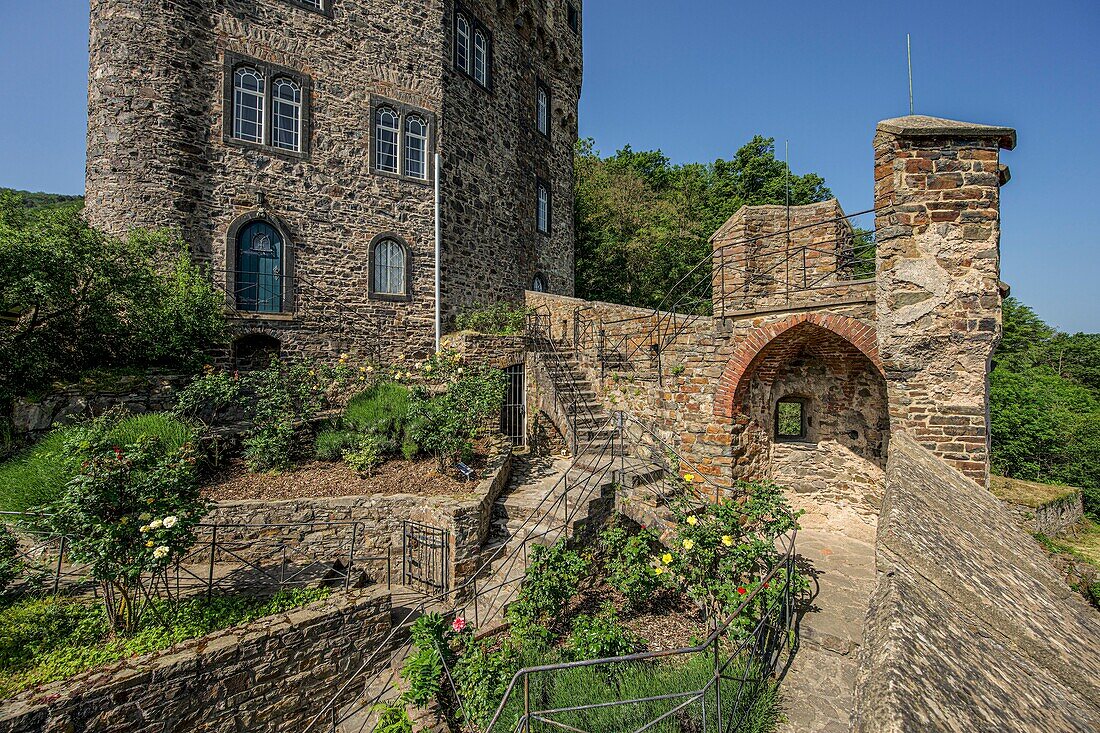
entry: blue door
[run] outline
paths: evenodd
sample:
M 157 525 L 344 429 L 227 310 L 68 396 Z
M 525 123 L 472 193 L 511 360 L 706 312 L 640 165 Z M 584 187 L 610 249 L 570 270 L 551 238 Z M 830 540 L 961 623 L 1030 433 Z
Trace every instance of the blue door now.
M 282 311 L 282 254 L 283 244 L 277 230 L 266 222 L 258 221 L 245 226 L 240 232 L 237 238 L 236 300 L 238 309 L 244 311 L 270 313 Z

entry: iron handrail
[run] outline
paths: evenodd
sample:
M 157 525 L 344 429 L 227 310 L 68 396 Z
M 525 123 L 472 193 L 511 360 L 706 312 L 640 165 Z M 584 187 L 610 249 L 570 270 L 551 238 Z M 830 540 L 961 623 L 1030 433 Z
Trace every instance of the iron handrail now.
M 450 597 L 458 599 L 467 588 L 474 590 L 470 600 L 478 599 L 477 578 L 492 566 L 509 543 L 503 543 L 471 574 L 469 579 L 453 589 L 423 599 L 405 615 L 401 622 L 393 626 L 380 643 L 338 689 L 325 705 L 305 726 L 304 731 L 311 731 L 317 723 L 329 713 L 336 714 L 335 709 L 339 701 L 357 678 L 371 667 L 382 650 L 390 645 L 398 633 L 411 627 L 412 619 L 435 603 L 444 602 Z M 560 501 L 568 502 L 568 489 L 569 473 L 578 465 L 579 452 L 563 475 L 537 504 L 516 530 L 515 537 L 538 515 L 537 525 L 546 516 L 552 516 Z M 513 564 L 522 552 L 525 557 L 528 543 L 532 535 L 530 531 L 505 558 Z M 565 527 L 583 503 L 583 496 L 566 509 Z M 543 514 L 538 514 L 549 499 L 557 493 L 557 489 L 564 484 L 567 490 L 554 500 Z M 409 648 L 411 640 L 396 648 L 390 655 L 391 660 L 401 651 Z M 454 614 L 458 608 L 465 608 L 467 604 L 460 604 L 456 602 L 446 615 Z M 591 494 L 598 486 L 593 482 L 588 480 L 587 495 Z M 586 446 L 586 450 L 596 443 L 592 438 Z M 608 420 L 608 425 L 613 424 L 613 420 Z M 480 594 L 488 594 L 483 589 Z M 378 696 L 384 695 L 385 689 Z
M 485 731 L 493 731 L 521 679 L 525 681 L 533 674 L 546 673 L 599 665 L 619 665 L 669 657 L 693 655 L 706 651 L 714 644 L 716 656 L 718 641 L 738 618 L 752 605 L 780 571 L 786 571 L 784 594 L 789 594 L 791 587 L 791 571 L 793 567 L 797 528 L 790 530 L 789 538 L 780 561 L 774 564 L 756 586 L 726 618 L 700 644 L 676 649 L 651 651 L 602 658 L 527 667 L 518 670 L 511 679 L 493 716 Z M 531 711 L 525 695 L 525 708 L 520 727 L 534 715 L 543 715 L 628 704 L 652 700 L 657 698 L 638 698 L 549 710 Z M 716 673 L 707 686 L 719 678 L 722 670 L 731 663 L 733 657 L 729 656 L 724 664 L 716 665 Z M 697 690 L 678 694 L 683 695 L 702 694 Z M 737 651 L 741 650 L 749 639 L 745 639 Z

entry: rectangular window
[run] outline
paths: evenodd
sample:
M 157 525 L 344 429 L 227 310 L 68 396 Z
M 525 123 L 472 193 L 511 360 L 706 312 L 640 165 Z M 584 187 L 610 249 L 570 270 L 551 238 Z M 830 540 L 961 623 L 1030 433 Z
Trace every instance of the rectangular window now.
M 548 185 L 540 179 L 537 184 L 537 212 L 536 221 L 537 229 L 540 233 L 549 234 L 550 230 L 551 197 Z
M 806 436 L 806 425 L 805 404 L 803 400 L 795 398 L 786 398 L 779 401 L 776 408 L 776 438 L 780 440 L 803 440 Z
M 536 126 L 539 133 L 547 137 L 550 135 L 550 108 L 551 100 L 549 90 L 545 84 L 538 82 L 536 96 Z
M 483 88 L 490 89 L 492 85 L 492 33 L 467 10 L 461 6 L 457 6 L 454 16 L 454 65 L 456 70 L 472 79 Z
M 571 2 L 567 2 L 567 18 L 570 29 L 575 33 L 579 33 L 580 18 L 579 9 Z

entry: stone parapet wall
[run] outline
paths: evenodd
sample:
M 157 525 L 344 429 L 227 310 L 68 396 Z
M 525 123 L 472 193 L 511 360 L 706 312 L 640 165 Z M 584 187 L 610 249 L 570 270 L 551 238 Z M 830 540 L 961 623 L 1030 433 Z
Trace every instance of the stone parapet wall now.
M 16 433 L 34 436 L 50 430 L 54 426 L 73 423 L 103 414 L 111 409 L 120 408 L 130 414 L 141 414 L 171 410 L 175 405 L 178 393 L 195 378 L 189 375 L 151 374 L 142 376 L 123 376 L 112 379 L 109 385 L 102 382 L 84 382 L 68 385 L 35 398 L 20 398 L 15 401 L 12 408 L 12 424 Z
M 877 548 L 878 585 L 867 617 L 853 726 L 856 733 L 904 733 L 926 731 L 969 733 L 980 731 L 1067 733 L 1100 729 L 1100 615 L 1066 585 L 1040 546 L 1017 526 L 1011 515 L 992 495 L 903 432 L 892 436 L 883 511 L 880 518 Z
M 351 548 L 351 527 L 346 525 L 325 527 L 324 522 L 361 523 L 355 534 L 354 555 L 357 567 L 366 567 L 376 582 L 386 582 L 387 558 L 394 562 L 389 571 L 396 582 L 400 582 L 403 522 L 412 521 L 448 531 L 450 535 L 449 588 L 454 589 L 470 578 L 478 566 L 481 546 L 489 535 L 492 505 L 511 477 L 511 448 L 501 442 L 478 483 L 472 483 L 469 494 L 455 497 L 421 496 L 412 494 L 378 495 L 269 501 L 218 501 L 203 521 L 208 524 L 218 524 L 218 540 L 233 548 L 237 560 L 262 563 L 280 557 L 284 544 L 296 548 L 298 556 L 329 560 L 348 559 Z M 286 527 L 267 527 L 259 534 L 256 525 L 295 525 Z
M 307 722 L 322 709 L 349 674 L 358 668 L 384 639 L 391 629 L 391 599 L 388 592 L 371 589 L 338 593 L 307 607 L 222 631 L 21 694 L 5 702 L 0 713 L 0 733 L 58 733 L 84 731 L 110 731 L 114 733 L 160 733 L 164 731 L 186 731 L 200 733 L 302 733 Z

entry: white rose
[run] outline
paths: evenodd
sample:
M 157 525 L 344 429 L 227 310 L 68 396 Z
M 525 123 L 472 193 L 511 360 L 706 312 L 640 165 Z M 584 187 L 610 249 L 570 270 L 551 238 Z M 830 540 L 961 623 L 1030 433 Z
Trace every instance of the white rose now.
M 163 525 L 162 520 L 156 519 L 148 524 L 149 529 L 153 530 L 160 529 Z
M 168 516 L 163 520 L 163 524 L 164 528 L 169 529 L 175 526 L 178 522 L 178 518 L 175 516 Z
M 169 552 L 169 548 L 163 545 L 156 548 L 153 552 L 153 557 L 158 560 L 160 560 L 168 556 Z

